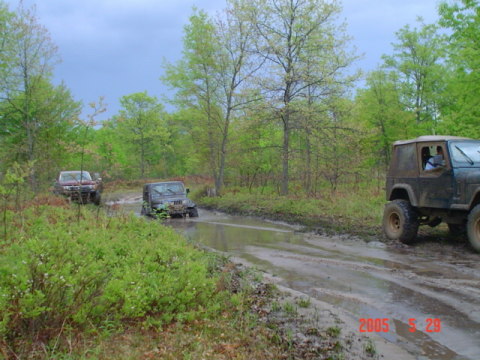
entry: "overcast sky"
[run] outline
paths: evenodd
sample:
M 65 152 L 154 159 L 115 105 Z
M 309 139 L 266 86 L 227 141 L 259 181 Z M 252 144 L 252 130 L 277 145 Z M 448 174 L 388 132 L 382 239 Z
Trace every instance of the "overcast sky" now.
M 172 62 L 181 56 L 183 26 L 187 24 L 193 5 L 213 15 L 225 7 L 225 0 L 23 0 L 26 5 L 36 5 L 39 22 L 47 28 L 59 50 L 62 61 L 55 69 L 55 82 L 64 81 L 71 90 L 75 99 L 87 104 L 104 95 L 108 110 L 102 118 L 110 117 L 119 112 L 119 97 L 144 90 L 160 99 L 167 91 L 158 78 L 162 75 L 162 59 Z M 359 54 L 363 54 L 363 58 L 356 65 L 365 71 L 374 70 L 381 62 L 381 54 L 392 54 L 391 44 L 396 41 L 395 32 L 407 24 L 415 25 L 417 17 L 421 16 L 427 24 L 438 20 L 437 10 L 438 0 L 342 0 L 343 12 L 341 16 L 348 25 L 347 29 Z M 18 0 L 6 0 L 11 10 L 17 8 Z

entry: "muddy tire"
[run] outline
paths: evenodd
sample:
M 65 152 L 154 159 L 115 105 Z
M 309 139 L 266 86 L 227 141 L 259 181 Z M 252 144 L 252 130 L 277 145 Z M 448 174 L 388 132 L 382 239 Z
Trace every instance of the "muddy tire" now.
M 418 231 L 419 223 L 417 212 L 415 210 L 407 200 L 395 200 L 388 203 L 384 208 L 383 227 L 384 232 L 387 238 L 393 240 L 398 240 L 405 244 L 411 244 L 415 239 Z
M 473 208 L 468 217 L 467 228 L 468 239 L 472 248 L 478 252 L 480 252 L 480 205 L 478 205 Z
M 95 192 L 94 196 L 93 197 L 93 203 L 98 206 L 101 204 L 101 194 L 99 192 Z
M 195 208 L 193 208 L 193 209 L 189 211 L 189 217 L 191 218 L 200 216 L 198 214 L 198 210 Z

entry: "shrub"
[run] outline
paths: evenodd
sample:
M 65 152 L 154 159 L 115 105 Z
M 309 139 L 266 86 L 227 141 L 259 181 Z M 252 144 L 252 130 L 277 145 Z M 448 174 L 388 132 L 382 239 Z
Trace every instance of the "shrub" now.
M 79 220 L 77 210 L 45 206 L 27 208 L 23 214 L 23 228 L 19 228 L 14 239 L 0 249 L 0 334 L 4 342 L 12 344 L 17 339 L 50 339 L 68 328 L 80 330 L 128 320 L 144 320 L 148 322 L 154 316 L 156 324 L 195 319 L 217 310 L 221 294 L 216 292 L 216 279 L 210 274 L 208 258 L 188 244 L 186 240 L 172 230 L 152 221 L 146 221 L 133 215 L 111 218 L 82 209 Z

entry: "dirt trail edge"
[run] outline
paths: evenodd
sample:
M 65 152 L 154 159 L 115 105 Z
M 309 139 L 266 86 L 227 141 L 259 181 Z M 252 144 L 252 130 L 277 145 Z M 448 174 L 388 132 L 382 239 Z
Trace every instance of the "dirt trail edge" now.
M 265 285 L 272 284 L 278 289 L 278 293 L 273 298 L 270 303 L 254 308 L 261 318 L 269 327 L 274 328 L 293 349 L 296 358 L 303 359 L 337 359 L 354 360 L 385 359 L 408 360 L 417 358 L 398 345 L 391 343 L 374 333 L 360 334 L 358 330 L 358 323 L 354 322 L 351 317 L 340 308 L 309 296 L 303 293 L 279 284 L 284 280 L 279 277 L 262 271 L 263 279 L 260 285 L 257 284 L 257 289 Z M 245 267 L 253 269 L 255 265 L 241 258 L 235 257 L 229 257 L 239 268 Z

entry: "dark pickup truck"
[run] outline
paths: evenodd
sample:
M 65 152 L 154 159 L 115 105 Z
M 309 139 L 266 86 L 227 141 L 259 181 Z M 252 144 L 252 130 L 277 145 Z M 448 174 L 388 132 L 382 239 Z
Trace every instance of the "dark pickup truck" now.
M 103 190 L 103 184 L 100 177 L 96 176 L 94 180 L 88 171 L 61 171 L 54 183 L 53 193 L 64 196 L 72 200 L 83 204 L 92 203 L 99 205 L 101 201 L 101 194 Z

